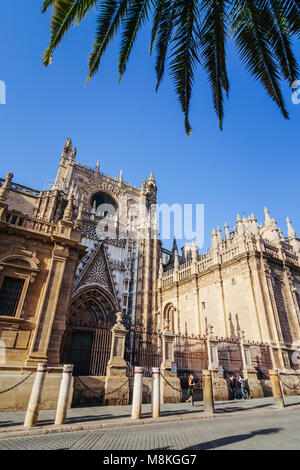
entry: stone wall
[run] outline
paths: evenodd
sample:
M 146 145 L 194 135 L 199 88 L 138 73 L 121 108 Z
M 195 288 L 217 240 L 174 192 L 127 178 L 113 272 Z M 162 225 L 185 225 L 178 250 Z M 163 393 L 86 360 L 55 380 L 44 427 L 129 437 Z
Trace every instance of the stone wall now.
M 9 391 L 0 394 L 0 411 L 25 411 L 27 408 L 32 388 L 34 382 L 35 374 L 33 373 L 31 377 L 24 381 L 23 383 Z M 55 410 L 57 405 L 62 373 L 62 368 L 49 368 L 47 372 L 44 384 L 40 409 L 49 410 Z M 29 367 L 17 368 L 0 366 L 0 392 L 9 388 L 13 387 L 20 382 L 32 372 L 36 369 Z M 72 393 L 70 393 L 69 407 L 71 406 L 72 398 Z

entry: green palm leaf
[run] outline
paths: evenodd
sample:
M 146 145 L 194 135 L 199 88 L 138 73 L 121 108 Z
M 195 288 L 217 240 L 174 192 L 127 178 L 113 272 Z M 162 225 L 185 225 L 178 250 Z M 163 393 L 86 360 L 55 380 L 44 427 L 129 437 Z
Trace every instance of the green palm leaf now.
M 199 18 L 198 3 L 196 0 L 181 0 L 178 5 L 174 26 L 177 28 L 172 42 L 172 46 L 171 65 L 170 63 L 171 72 L 175 85 L 175 89 L 185 117 L 185 130 L 189 136 L 192 131 L 189 120 L 189 116 L 190 102 L 196 64 L 199 63 L 197 37 L 199 31 L 198 16 Z
M 226 45 L 227 33 L 226 29 L 227 15 L 226 10 L 227 4 L 227 0 L 203 0 L 203 10 L 206 13 L 200 33 L 201 55 L 204 67 L 207 71 L 213 97 L 213 103 L 219 119 L 219 128 L 223 129 L 223 118 L 224 114 L 223 105 L 223 89 L 228 97 L 229 90 L 229 84 L 226 67 Z
M 269 95 L 277 105 L 286 119 L 288 118 L 288 114 L 284 104 L 282 95 L 279 84 L 279 73 L 278 66 L 275 61 L 272 52 L 268 39 L 269 34 L 268 27 L 264 22 L 266 18 L 262 12 L 266 7 L 266 1 L 262 0 L 252 1 L 254 0 L 237 0 L 231 13 L 232 15 L 233 36 L 241 57 L 247 68 L 263 86 Z
M 242 60 L 247 69 L 262 86 L 280 109 L 284 117 L 288 118 L 280 87 L 280 79 L 286 79 L 291 85 L 299 76 L 299 69 L 293 50 L 294 37 L 299 37 L 300 27 L 300 0 L 42 0 L 42 13 L 52 8 L 50 24 L 51 35 L 49 45 L 43 56 L 43 62 L 46 66 L 52 61 L 53 51 L 73 25 L 79 24 L 89 11 L 98 9 L 96 33 L 89 59 L 89 70 L 87 82 L 98 72 L 103 55 L 122 24 L 120 55 L 119 53 L 119 81 L 125 72 L 130 54 L 138 33 L 150 13 L 153 17 L 150 46 L 150 55 L 155 50 L 156 91 L 158 89 L 165 72 L 167 62 L 184 115 L 186 132 L 190 135 L 191 129 L 189 119 L 190 103 L 196 69 L 201 60 L 203 69 L 207 72 L 213 99 L 213 104 L 218 116 L 220 129 L 222 129 L 224 113 L 224 93 L 228 96 L 229 86 L 226 64 L 226 44 L 229 30 Z
M 122 32 L 121 41 L 121 45 L 119 57 L 119 81 L 120 81 L 125 71 L 126 67 L 132 47 L 135 41 L 137 33 L 140 28 L 148 17 L 148 12 L 149 8 L 150 0 L 132 0 L 128 9 L 126 17 L 124 21 L 124 28 Z
M 157 80 L 156 87 L 157 92 L 162 78 L 164 74 L 166 58 L 167 56 L 168 48 L 171 42 L 173 29 L 174 29 L 174 22 L 178 5 L 178 0 L 168 0 L 164 2 L 164 7 L 162 10 L 158 26 L 156 49 L 157 52 L 155 68 Z
M 290 28 L 285 17 L 281 4 L 278 0 L 269 0 L 270 8 L 266 8 L 263 13 L 265 16 L 265 22 L 270 26 L 269 33 L 269 40 L 274 50 L 277 60 L 280 65 L 283 76 L 290 83 L 297 79 L 299 72 L 296 59 L 293 53 L 291 44 L 290 33 Z
M 89 74 L 87 78 L 86 83 L 95 75 L 98 70 L 102 56 L 110 42 L 116 34 L 120 23 L 123 19 L 126 13 L 129 2 L 129 0 L 106 0 L 106 2 L 101 5 L 100 13 L 97 20 L 98 26 L 96 34 L 96 38 L 93 45 L 93 49 L 90 55 L 89 62 Z
M 61 41 L 63 37 L 69 30 L 72 24 L 76 22 L 80 22 L 89 10 L 93 8 L 98 2 L 98 0 L 55 0 L 52 2 L 53 12 L 50 25 L 51 32 L 50 45 L 46 50 L 43 57 L 43 65 L 48 66 L 52 61 L 53 51 Z

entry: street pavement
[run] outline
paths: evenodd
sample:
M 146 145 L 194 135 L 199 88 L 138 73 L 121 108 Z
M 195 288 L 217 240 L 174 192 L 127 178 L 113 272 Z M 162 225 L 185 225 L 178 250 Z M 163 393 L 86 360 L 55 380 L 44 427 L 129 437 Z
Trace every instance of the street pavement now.
M 56 411 L 40 411 L 38 426 L 24 436 L 16 437 L 24 420 L 25 412 L 0 413 L 0 450 L 159 450 L 183 450 L 226 449 L 295 449 L 300 450 L 300 397 L 286 397 L 286 407 L 282 410 L 275 409 L 272 398 L 221 402 L 217 402 L 214 417 L 206 417 L 201 402 L 197 402 L 195 407 L 188 403 L 162 405 L 162 418 L 151 420 L 151 405 L 143 405 L 143 415 L 138 426 L 130 417 L 131 408 L 127 406 L 117 407 L 91 407 L 73 408 L 68 411 L 67 425 L 58 427 L 52 426 Z M 99 429 L 100 424 L 108 423 L 110 427 Z M 94 429 L 84 428 L 83 423 Z M 64 432 L 67 426 L 70 432 Z

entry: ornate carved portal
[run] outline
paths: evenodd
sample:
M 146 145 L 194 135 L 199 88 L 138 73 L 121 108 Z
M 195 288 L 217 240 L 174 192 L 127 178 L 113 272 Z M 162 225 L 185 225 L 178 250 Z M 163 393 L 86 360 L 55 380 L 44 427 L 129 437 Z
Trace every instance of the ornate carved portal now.
M 110 356 L 111 344 L 111 330 L 116 321 L 116 316 L 117 308 L 114 300 L 112 296 L 102 288 L 90 286 L 78 292 L 72 302 L 62 347 L 62 363 L 70 363 L 74 364 L 74 375 L 85 375 L 102 376 L 106 375 L 106 367 Z

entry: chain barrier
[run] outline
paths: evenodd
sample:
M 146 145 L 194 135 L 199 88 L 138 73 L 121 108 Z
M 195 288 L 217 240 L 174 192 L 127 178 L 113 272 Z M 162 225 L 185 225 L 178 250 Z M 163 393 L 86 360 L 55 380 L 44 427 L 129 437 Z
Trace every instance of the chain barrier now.
M 281 374 L 278 374 L 280 382 L 286 387 L 289 389 L 294 390 L 298 390 L 298 388 L 300 385 L 300 378 L 298 384 L 296 386 L 292 387 L 286 384 L 282 379 L 280 375 Z
M 78 375 L 77 377 L 78 381 L 97 398 L 100 400 L 101 399 L 105 396 L 108 396 L 118 391 L 125 385 L 130 381 L 128 379 L 120 386 L 114 390 L 111 391 L 107 393 L 105 391 L 100 394 L 99 394 L 93 390 L 80 379 Z
M 179 389 L 175 387 L 169 382 L 168 381 L 160 371 L 160 374 L 165 381 L 170 387 L 176 391 L 181 392 L 179 393 L 183 393 L 183 390 L 181 389 Z
M 25 378 L 15 385 L 7 389 L 0 391 L 0 395 L 1 394 L 5 393 L 16 388 L 23 383 L 28 379 L 34 374 L 35 370 L 33 371 L 26 377 Z

